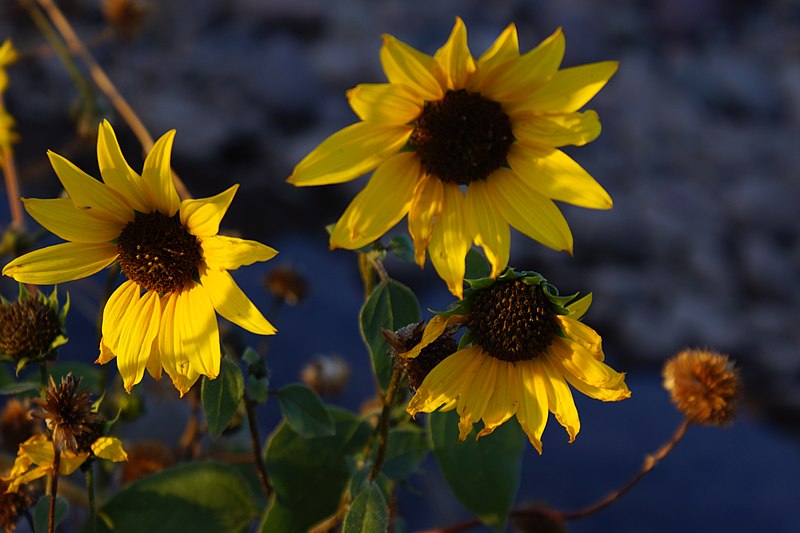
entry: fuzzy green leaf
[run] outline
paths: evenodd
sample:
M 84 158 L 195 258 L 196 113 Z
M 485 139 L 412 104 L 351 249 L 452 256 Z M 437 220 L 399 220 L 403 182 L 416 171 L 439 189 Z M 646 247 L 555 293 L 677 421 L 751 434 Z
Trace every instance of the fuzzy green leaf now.
M 203 408 L 208 424 L 208 430 L 214 436 L 219 436 L 228 425 L 236 413 L 243 396 L 244 388 L 244 380 L 241 372 L 237 364 L 226 358 L 222 358 L 220 372 L 216 379 L 211 380 L 204 376 L 202 383 L 201 395 Z
M 301 436 L 305 438 L 323 437 L 334 435 L 335 431 L 334 423 L 330 413 L 316 393 L 307 387 L 299 384 L 290 384 L 278 390 L 276 395 L 284 418 L 291 428 Z
M 387 504 L 381 490 L 376 483 L 371 482 L 364 485 L 351 504 L 344 520 L 342 533 L 379 533 L 387 531 L 389 521 Z
M 426 436 L 422 429 L 417 426 L 407 425 L 389 430 L 386 455 L 380 472 L 392 480 L 399 481 L 404 480 L 413 474 L 428 455 L 429 447 Z
M 49 509 L 51 496 L 45 495 L 39 499 L 33 512 L 34 528 L 35 533 L 47 533 L 49 524 Z M 60 496 L 56 496 L 54 523 L 54 528 L 58 526 L 66 517 L 69 510 L 68 502 Z

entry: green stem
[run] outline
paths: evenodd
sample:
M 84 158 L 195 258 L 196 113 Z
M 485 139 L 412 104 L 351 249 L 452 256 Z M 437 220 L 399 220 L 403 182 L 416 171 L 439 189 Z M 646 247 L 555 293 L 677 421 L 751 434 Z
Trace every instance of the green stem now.
M 96 512 L 95 493 L 94 482 L 93 463 L 90 459 L 90 461 L 85 472 L 86 486 L 89 508 L 89 518 L 88 516 L 89 533 L 95 533 L 96 529 Z
M 55 448 L 53 466 L 53 472 L 49 508 L 49 512 L 48 533 L 54 533 L 55 529 L 55 513 L 57 493 L 59 475 L 60 465 L 60 459 L 61 455 L 59 450 Z
M 369 481 L 374 480 L 380 472 L 384 461 L 388 440 L 388 429 L 391 416 L 391 410 L 394 403 L 396 393 L 401 381 L 402 371 L 399 365 L 394 364 L 389 385 L 384 399 L 382 411 L 378 425 L 378 446 L 375 461 L 369 475 Z
M 46 400 L 46 392 L 48 384 L 48 375 L 46 363 L 45 361 L 41 361 L 40 366 L 41 398 Z

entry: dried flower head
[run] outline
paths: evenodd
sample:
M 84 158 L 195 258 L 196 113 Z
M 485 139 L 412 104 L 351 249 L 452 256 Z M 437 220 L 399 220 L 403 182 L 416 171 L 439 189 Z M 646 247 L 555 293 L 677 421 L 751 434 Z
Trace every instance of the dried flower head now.
M 122 471 L 121 480 L 123 484 L 127 484 L 150 475 L 158 472 L 174 464 L 175 460 L 174 454 L 170 450 L 165 444 L 159 441 L 143 441 L 132 446 L 128 453 L 128 458 L 122 467 Z
M 308 293 L 308 284 L 306 278 L 294 269 L 288 266 L 281 266 L 272 270 L 266 277 L 266 286 L 269 292 L 276 298 L 281 300 L 290 305 L 296 305 L 305 299 Z
M 740 392 L 740 376 L 727 355 L 705 350 L 688 349 L 681 352 L 667 362 L 663 368 L 664 386 L 670 393 L 672 401 L 687 419 L 693 423 L 718 426 L 730 423 L 734 419 Z
M 103 416 L 93 411 L 90 394 L 87 389 L 77 390 L 83 378 L 76 378 L 70 373 L 61 378 L 61 384 L 57 387 L 51 375 L 49 384 L 46 390 L 46 398 L 32 400 L 42 408 L 31 412 L 32 416 L 44 420 L 51 434 L 55 449 L 61 452 L 68 451 L 75 453 L 83 453 L 91 450 L 91 445 L 100 437 L 104 420 Z
M 32 496 L 28 491 L 8 492 L 9 484 L 6 480 L 0 478 L 0 530 L 10 533 L 15 530 L 18 519 L 22 516 L 31 505 L 33 500 Z
M 125 37 L 129 39 L 135 37 L 146 17 L 148 11 L 145 7 L 135 0 L 103 0 L 102 5 L 103 14 L 113 27 Z
M 546 508 L 538 505 L 534 506 L 527 506 L 512 514 L 510 518 L 514 533 L 566 533 L 567 528 L 563 520 L 558 518 Z
M 325 396 L 334 397 L 340 395 L 348 384 L 351 372 L 350 366 L 342 357 L 335 355 L 318 355 L 301 370 L 301 381 L 317 393 Z
M 393 333 L 385 329 L 383 333 L 391 347 L 390 355 L 402 368 L 409 380 L 409 385 L 412 390 L 416 391 L 430 371 L 448 356 L 456 352 L 457 348 L 457 343 L 453 336 L 456 331 L 456 327 L 447 328 L 441 336 L 421 350 L 420 354 L 414 358 L 395 357 L 409 351 L 421 342 L 425 326 L 425 322 L 417 322 L 409 325 Z
M 38 422 L 31 418 L 28 401 L 23 402 L 15 398 L 12 398 L 8 400 L 0 414 L 0 448 L 9 452 L 16 453 L 20 443 L 25 441 L 37 432 Z
M 49 357 L 53 350 L 67 341 L 63 333 L 63 324 L 69 305 L 69 298 L 60 312 L 55 289 L 48 298 L 41 294 L 32 295 L 21 285 L 18 299 L 10 303 L 4 300 L 0 304 L 0 360 L 9 360 L 16 363 L 18 372 L 30 362 Z

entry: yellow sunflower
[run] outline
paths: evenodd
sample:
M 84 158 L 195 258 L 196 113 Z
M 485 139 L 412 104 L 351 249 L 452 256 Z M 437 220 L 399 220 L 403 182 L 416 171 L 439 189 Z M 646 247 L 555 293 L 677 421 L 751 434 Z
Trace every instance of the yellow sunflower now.
M 216 313 L 256 334 L 272 334 L 276 331 L 234 281 L 228 271 L 273 257 L 278 252 L 259 242 L 218 235 L 219 225 L 234 196 L 238 184 L 211 198 L 179 200 L 172 178 L 170 160 L 174 130 L 162 135 L 146 158 L 141 176 L 130 168 L 123 156 L 111 125 L 104 120 L 99 129 L 97 152 L 102 182 L 96 180 L 59 155 L 49 152 L 50 161 L 69 198 L 47 199 L 23 199 L 26 210 L 38 223 L 67 242 L 28 253 L 7 264 L 2 272 L 23 283 L 52 284 L 88 277 L 117 261 L 127 280 L 110 296 L 103 311 L 99 363 L 106 363 L 115 357 L 127 392 L 142 379 L 145 369 L 158 380 L 163 367 L 182 396 L 202 374 L 214 379 L 219 373 L 221 353 Z
M 356 249 L 373 242 L 408 214 L 408 228 L 414 241 L 416 261 L 422 267 L 428 248 L 434 267 L 454 295 L 462 297 L 465 255 L 473 243 L 482 247 L 492 266 L 492 278 L 500 274 L 507 265 L 510 246 L 510 226 L 554 249 L 571 251 L 573 243 L 569 227 L 553 199 L 594 209 L 608 209 L 613 205 L 608 194 L 581 166 L 557 148 L 567 145 L 582 145 L 595 139 L 601 130 L 595 111 L 577 111 L 601 89 L 617 69 L 617 62 L 607 61 L 559 70 L 566 44 L 560 29 L 531 51 L 520 55 L 515 25 L 511 24 L 476 62 L 470 54 L 464 23 L 458 18 L 449 39 L 432 58 L 385 34 L 380 58 L 389 83 L 359 85 L 347 93 L 350 106 L 362 121 L 347 127 L 325 140 L 296 166 L 288 181 L 297 186 L 313 186 L 346 182 L 374 170 L 366 187 L 357 195 L 336 224 L 329 241 L 332 248 Z
M 464 299 L 450 311 L 431 319 L 417 347 L 399 356 L 415 358 L 453 324 L 461 324 L 467 328 L 466 346 L 443 360 L 429 372 L 406 408 L 410 414 L 456 409 L 459 416 L 459 440 L 465 440 L 478 420 L 483 420 L 483 427 L 477 437 L 486 435 L 515 415 L 533 446 L 542 453 L 541 437 L 550 411 L 567 431 L 572 442 L 579 432 L 580 422 L 569 385 L 586 395 L 604 401 L 617 401 L 630 397 L 630 392 L 624 381 L 624 373 L 617 372 L 605 364 L 600 335 L 578 320 L 591 304 L 591 294 L 569 305 L 575 296 L 563 297 L 537 273 L 518 272 L 508 269 L 496 281 L 487 278 L 473 282 Z

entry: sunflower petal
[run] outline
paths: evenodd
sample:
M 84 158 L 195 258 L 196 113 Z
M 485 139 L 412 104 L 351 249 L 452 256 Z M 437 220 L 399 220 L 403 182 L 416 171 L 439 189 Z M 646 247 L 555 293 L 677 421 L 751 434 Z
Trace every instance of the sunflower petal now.
M 482 54 L 478 60 L 478 65 L 481 71 L 490 71 L 497 67 L 511 60 L 519 57 L 519 50 L 517 29 L 514 23 L 510 23 L 487 50 Z
M 486 181 L 478 180 L 469 185 L 467 189 L 465 210 L 470 233 L 475 235 L 475 243 L 483 248 L 485 254 L 492 267 L 491 277 L 496 277 L 504 270 L 508 263 L 510 251 L 510 231 L 508 223 L 497 213 L 488 196 L 486 189 Z
M 221 193 L 211 197 L 199 199 L 187 199 L 182 201 L 180 205 L 180 221 L 194 235 L 202 238 L 218 234 L 220 223 L 227 211 L 239 186 L 237 183 Z
M 227 271 L 209 268 L 201 275 L 200 280 L 215 309 L 221 316 L 247 330 L 262 335 L 272 335 L 277 331 L 266 319 L 239 287 Z
M 147 190 L 149 196 L 158 211 L 172 216 L 179 210 L 180 202 L 172 176 L 171 161 L 171 153 L 176 130 L 170 130 L 157 140 L 153 147 L 146 157 L 142 173 L 142 181 Z
M 366 186 L 352 201 L 333 229 L 330 239 L 331 248 L 358 249 L 378 239 L 402 219 L 409 211 L 416 185 L 420 178 L 421 172 L 418 158 L 414 153 L 404 152 L 392 156 L 377 168 Z
M 326 139 L 302 160 L 298 164 L 287 182 L 297 186 L 313 186 L 347 182 L 374 169 L 389 156 L 397 152 L 405 145 L 413 130 L 411 126 L 386 125 L 360 122 L 349 126 L 335 133 Z
M 126 391 L 130 393 L 133 386 L 141 381 L 152 350 L 153 342 L 158 334 L 161 314 L 160 301 L 157 291 L 147 291 L 134 305 L 126 310 L 119 325 L 121 332 L 116 352 L 118 369 L 123 381 Z
M 549 406 L 550 411 L 554 414 L 559 423 L 566 429 L 569 436 L 570 443 L 573 442 L 580 430 L 580 421 L 576 406 L 571 392 L 562 375 L 555 370 L 548 362 L 548 357 L 544 357 L 537 361 L 544 374 Z
M 444 204 L 440 220 L 434 226 L 429 246 L 430 250 L 431 261 L 440 277 L 445 280 L 450 291 L 461 300 L 463 293 L 463 282 L 465 270 L 465 257 L 472 244 L 473 237 L 468 228 L 464 211 L 465 199 L 459 187 L 453 184 L 446 184 L 444 188 Z
M 444 205 L 444 185 L 439 179 L 426 174 L 416 187 L 410 208 L 408 218 L 409 232 L 414 242 L 415 254 L 415 260 L 420 267 L 424 266 L 426 250 L 430 241 L 433 229 L 438 220 Z
M 435 367 L 426 377 L 407 406 L 407 412 L 413 416 L 419 412 L 432 412 L 443 406 L 448 406 L 459 397 L 469 384 L 470 380 L 474 378 L 474 373 L 470 370 L 480 363 L 479 357 L 483 350 L 477 346 L 472 346 L 455 353 L 446 358 Z
M 562 330 L 570 339 L 580 344 L 590 352 L 597 360 L 602 362 L 604 359 L 604 354 L 602 348 L 602 339 L 596 331 L 582 322 L 567 316 L 562 315 L 558 315 L 557 319 Z
M 497 371 L 495 379 L 494 390 L 491 394 L 483 416 L 484 427 L 478 434 L 478 438 L 489 434 L 506 421 L 517 412 L 520 401 L 519 394 L 520 390 L 518 382 L 517 371 L 515 365 L 501 361 L 496 361 Z
M 128 280 L 121 284 L 110 296 L 103 310 L 101 349 L 101 353 L 97 362 L 104 364 L 111 360 L 118 350 L 120 338 L 124 332 L 123 319 L 127 312 L 138 303 L 141 289 L 135 282 Z M 104 352 L 103 347 L 113 353 Z
M 625 374 L 617 372 L 607 365 L 600 361 L 579 343 L 559 337 L 555 339 L 548 349 L 550 355 L 557 358 L 566 371 L 564 375 L 571 374 L 577 379 L 589 385 L 600 388 L 613 389 L 619 387 L 624 381 Z
M 122 222 L 97 219 L 91 212 L 76 208 L 73 201 L 68 198 L 42 199 L 30 199 L 22 198 L 25 209 L 39 224 L 52 233 L 64 240 L 81 243 L 103 243 L 116 239 L 124 226 Z
M 190 364 L 188 356 L 182 345 L 184 335 L 178 329 L 176 318 L 176 305 L 180 295 L 176 293 L 168 293 L 162 299 L 162 314 L 159 332 L 157 339 L 159 353 L 163 367 L 172 380 L 175 387 L 180 393 L 181 397 L 186 394 L 199 377 L 197 370 Z
M 104 243 L 92 244 L 68 242 L 51 246 L 30 252 L 13 260 L 4 267 L 2 273 L 22 283 L 30 283 L 38 285 L 54 284 L 79 279 L 93 275 L 109 265 L 117 258 L 118 254 L 116 245 L 112 243 Z
M 405 85 L 411 88 L 423 99 L 427 101 L 438 100 L 443 97 L 446 85 L 445 76 L 435 59 L 413 48 L 390 35 L 383 34 L 383 44 L 380 51 L 380 60 L 387 78 L 391 83 Z
M 202 237 L 201 240 L 204 258 L 209 267 L 228 270 L 235 270 L 242 266 L 246 266 L 258 262 L 266 261 L 274 257 L 278 252 L 272 248 L 257 241 L 219 235 L 215 235 L 208 237 Z
M 399 357 L 406 358 L 414 358 L 418 356 L 422 350 L 441 336 L 448 327 L 454 324 L 460 323 L 465 321 L 466 317 L 462 315 L 454 315 L 447 317 L 440 315 L 435 315 L 428 323 L 423 331 L 422 337 L 419 343 L 407 352 L 399 354 Z
M 416 119 L 421 113 L 424 102 L 416 93 L 406 86 L 389 83 L 379 84 L 360 84 L 346 92 L 347 99 L 352 109 L 362 121 L 393 125 L 405 125 Z
M 613 205 L 612 199 L 599 183 L 576 162 L 560 150 L 555 149 L 537 148 L 516 142 L 509 151 L 507 158 L 515 174 L 523 178 L 526 185 L 545 197 L 588 208 L 599 209 L 610 209 Z
M 558 359 L 551 357 L 548 361 L 560 372 L 570 385 L 583 394 L 591 398 L 606 402 L 614 402 L 623 400 L 630 397 L 631 393 L 624 381 L 620 382 L 616 387 L 610 388 L 603 388 L 590 385 L 578 379 L 565 369 Z
M 119 462 L 126 461 L 128 458 L 127 454 L 123 448 L 122 443 L 119 439 L 112 437 L 100 437 L 90 446 L 95 456 L 114 462 Z
M 536 450 L 541 454 L 542 450 L 541 437 L 547 422 L 548 410 L 546 389 L 541 369 L 533 362 L 528 361 L 517 363 L 520 402 L 517 414 L 518 420 L 523 430 Z
M 134 219 L 134 212 L 123 197 L 106 185 L 87 174 L 65 158 L 49 150 L 48 156 L 52 166 L 63 186 L 76 208 L 91 213 L 96 219 L 124 224 Z
M 578 110 L 600 91 L 617 70 L 618 66 L 618 61 L 604 61 L 560 70 L 551 77 L 549 82 L 529 94 L 519 102 L 509 107 L 510 112 L 521 111 L 533 111 L 547 113 L 571 113 Z
M 543 115 L 531 113 L 519 113 L 512 118 L 514 138 L 523 143 L 531 143 L 541 146 L 560 147 L 568 145 L 581 146 L 596 139 L 602 130 L 598 115 L 594 110 L 559 115 Z
M 215 310 L 207 290 L 201 285 L 196 283 L 190 288 L 183 291 L 178 295 L 174 312 L 175 344 L 180 347 L 185 354 L 190 366 L 211 379 L 215 379 L 219 373 L 221 355 L 219 333 Z
M 476 64 L 469 50 L 467 42 L 467 33 L 465 25 L 460 17 L 456 17 L 454 26 L 448 40 L 443 47 L 436 52 L 434 57 L 437 61 L 448 78 L 448 88 L 455 90 L 463 88 L 466 84 L 469 77 L 476 69 Z
M 481 85 L 481 94 L 490 99 L 502 102 L 515 101 L 520 100 L 527 103 L 533 98 L 532 91 L 546 84 L 549 78 L 557 72 L 563 58 L 565 49 L 565 39 L 562 31 L 559 27 L 554 33 L 532 50 L 524 54 L 514 61 L 505 63 L 503 67 L 495 69 L 491 76 L 484 75 Z
M 101 175 L 105 184 L 120 194 L 136 210 L 146 214 L 152 210 L 153 201 L 148 198 L 141 178 L 127 163 L 121 151 L 114 131 L 110 124 L 107 120 L 103 120 L 99 127 L 97 147 L 97 156 Z
M 502 362 L 481 352 L 477 357 L 479 361 L 472 373 L 473 379 L 469 380 L 469 386 L 461 393 L 461 401 L 457 407 L 457 411 L 460 417 L 459 426 L 459 440 L 465 440 L 472 430 L 474 423 L 483 418 L 495 389 L 499 366 Z M 481 437 L 480 432 L 475 438 Z

